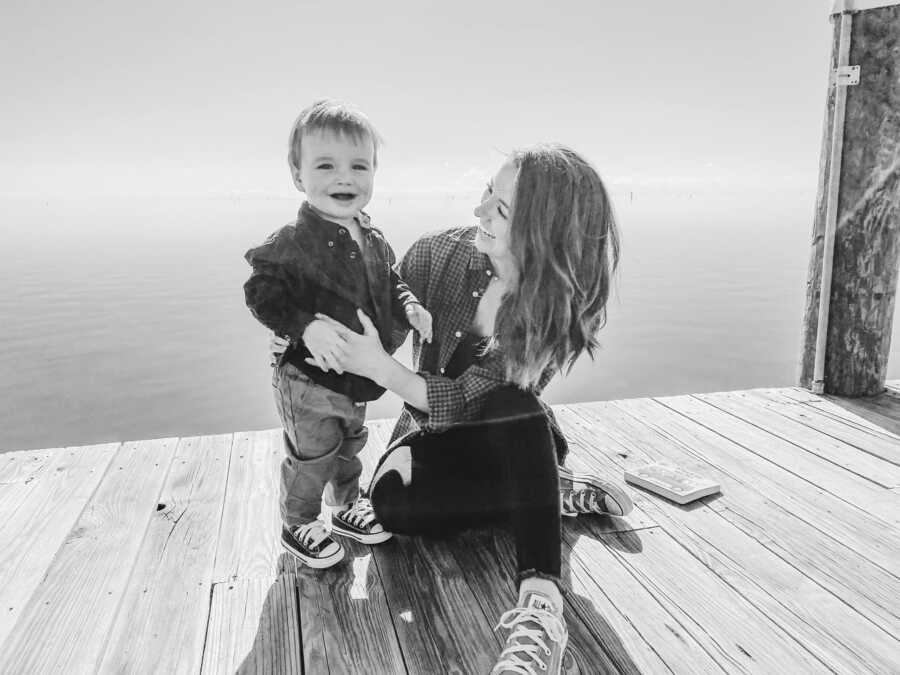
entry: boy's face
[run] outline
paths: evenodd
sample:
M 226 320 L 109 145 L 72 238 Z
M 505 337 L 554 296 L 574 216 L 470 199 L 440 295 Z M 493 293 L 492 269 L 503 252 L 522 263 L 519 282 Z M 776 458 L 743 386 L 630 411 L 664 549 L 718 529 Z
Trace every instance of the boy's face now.
M 302 136 L 300 166 L 299 171 L 295 170 L 295 181 L 299 189 L 306 193 L 308 203 L 327 219 L 347 225 L 372 198 L 374 171 L 374 142 L 368 137 L 362 140 L 321 129 Z

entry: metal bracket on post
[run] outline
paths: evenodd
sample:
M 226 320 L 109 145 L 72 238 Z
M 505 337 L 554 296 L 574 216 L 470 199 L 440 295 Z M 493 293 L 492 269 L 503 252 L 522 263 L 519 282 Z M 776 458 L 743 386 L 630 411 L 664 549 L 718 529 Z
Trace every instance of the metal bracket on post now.
M 860 80 L 860 66 L 856 65 L 857 66 L 844 66 L 837 68 L 834 74 L 834 82 L 835 86 L 849 86 L 858 85 Z

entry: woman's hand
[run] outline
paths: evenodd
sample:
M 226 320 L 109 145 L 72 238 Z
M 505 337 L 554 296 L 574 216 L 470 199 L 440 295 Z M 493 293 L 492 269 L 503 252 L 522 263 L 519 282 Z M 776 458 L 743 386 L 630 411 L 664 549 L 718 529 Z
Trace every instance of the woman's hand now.
M 281 337 L 272 332 L 270 335 L 268 343 L 269 349 L 269 363 L 272 367 L 276 366 L 279 358 L 286 350 L 290 343 L 287 339 Z
M 391 356 L 386 353 L 382 345 L 376 328 L 367 315 L 361 310 L 356 310 L 363 327 L 363 334 L 356 333 L 327 315 L 321 314 L 316 314 L 317 319 L 327 323 L 344 342 L 343 349 L 338 359 L 340 368 L 344 371 L 367 377 L 378 383 L 387 363 L 393 360 Z M 306 362 L 316 365 L 315 361 L 308 358 Z

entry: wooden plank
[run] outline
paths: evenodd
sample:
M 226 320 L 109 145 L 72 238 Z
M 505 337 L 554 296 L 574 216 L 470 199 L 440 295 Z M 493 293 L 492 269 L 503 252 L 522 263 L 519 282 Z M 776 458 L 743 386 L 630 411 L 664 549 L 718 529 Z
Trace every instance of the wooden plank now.
M 837 457 L 840 447 L 822 449 L 841 442 L 833 440 L 823 442 L 823 435 L 758 406 L 743 403 L 726 395 L 697 395 L 698 399 L 731 416 L 736 424 L 730 424 L 726 417 L 709 414 L 698 407 L 697 414 L 709 421 L 712 428 L 738 443 L 749 451 L 841 499 L 854 505 L 867 514 L 875 516 L 892 525 L 900 525 L 900 501 L 883 484 L 893 482 L 892 473 L 885 471 L 887 478 L 881 482 L 871 481 L 837 464 Z M 771 422 L 779 431 L 769 431 L 765 426 L 773 417 L 795 426 L 780 426 L 778 421 Z M 834 453 L 834 461 L 821 458 L 821 454 Z M 854 449 L 842 444 L 849 455 Z M 892 465 L 876 460 L 888 467 L 897 468 Z
M 468 583 L 481 607 L 483 613 L 497 623 L 503 613 L 513 608 L 517 604 L 515 553 L 511 535 L 501 530 L 481 530 L 467 532 L 452 538 L 433 543 L 442 555 L 454 557 L 467 576 Z M 563 664 L 563 673 L 579 673 L 599 672 L 622 673 L 637 672 L 627 659 L 627 654 L 620 650 L 610 656 L 605 650 L 608 643 L 614 648 L 617 643 L 607 624 L 598 617 L 597 626 L 602 626 L 606 631 L 594 630 L 575 609 L 584 598 L 573 596 L 571 592 L 564 594 L 565 606 L 564 618 L 570 635 Z M 571 589 L 569 569 L 570 548 L 562 547 L 562 583 L 564 589 Z M 495 630 L 494 634 L 497 641 L 497 653 L 503 650 L 507 633 Z M 584 607 L 584 614 L 596 617 L 593 607 L 589 604 Z M 642 648 L 650 652 L 649 645 L 643 643 Z
M 64 451 L 60 448 L 31 451 L 20 451 L 0 454 L 0 488 L 5 485 L 29 482 L 39 475 L 54 456 Z
M 303 671 L 300 641 L 300 624 L 295 577 L 289 575 L 281 575 L 267 579 L 259 576 L 213 584 L 210 615 L 201 673 L 205 675 L 230 675 L 237 673 L 244 675 L 301 675 Z
M 900 405 L 896 404 L 892 394 L 891 396 L 884 395 L 870 399 L 859 398 L 855 399 L 832 397 L 826 397 L 826 399 L 851 412 L 870 421 L 885 430 L 894 434 L 900 435 Z
M 345 559 L 335 567 L 324 570 L 316 570 L 294 563 L 293 558 L 285 562 L 285 566 L 296 570 L 295 577 L 298 585 L 303 658 L 308 673 L 406 673 L 403 656 L 393 624 L 385 592 L 378 568 L 373 559 L 373 549 L 346 538 L 340 538 L 345 550 Z
M 281 429 L 235 433 L 213 574 L 213 583 L 259 578 L 270 580 L 278 574 L 278 559 L 283 550 L 280 544 L 281 520 L 279 512 L 279 467 L 283 454 Z
M 819 399 L 811 404 L 801 403 L 792 398 L 784 389 L 763 389 L 744 392 L 747 396 L 771 403 L 776 411 L 833 437 L 841 440 L 885 461 L 896 465 L 900 464 L 900 437 L 871 422 L 840 407 L 825 399 Z
M 742 392 L 730 392 L 718 394 L 701 394 L 696 397 L 746 421 L 844 470 L 862 477 L 882 487 L 889 488 L 900 486 L 900 465 L 893 464 L 856 446 L 852 441 L 863 443 L 867 433 L 849 437 L 848 433 L 841 434 L 845 438 L 836 438 L 822 429 L 811 426 L 809 416 L 803 417 L 803 411 L 798 411 L 796 406 L 784 405 Z M 894 454 L 900 455 L 900 441 L 890 444 Z M 820 475 L 829 468 L 820 462 Z M 806 453 L 792 453 L 802 458 Z
M 890 672 L 897 667 L 900 641 L 806 575 L 739 529 L 721 515 L 708 508 L 685 509 L 665 500 L 641 492 L 637 498 L 656 518 L 670 535 L 732 588 L 836 672 L 849 674 Z
M 860 614 L 702 503 L 687 508 L 636 489 L 632 496 L 639 504 L 696 558 L 782 628 L 804 644 L 821 659 L 840 672 L 888 672 L 883 666 L 891 662 L 895 640 Z M 621 446 L 622 451 L 591 454 L 586 458 L 589 463 L 607 463 L 608 473 L 614 473 L 611 464 L 624 469 L 630 461 L 622 456 L 631 454 L 628 446 Z M 556 412 L 568 438 L 571 429 L 580 427 L 570 406 Z M 637 441 L 643 449 L 658 447 L 667 451 L 668 446 L 662 437 L 655 443 L 624 428 L 624 437 Z M 618 441 L 601 434 L 598 429 L 598 442 L 613 450 Z M 605 424 L 602 429 L 616 431 L 617 426 Z M 640 461 L 658 459 L 648 455 Z M 608 570 L 610 565 L 599 565 L 599 569 Z M 660 639 L 656 638 L 651 641 L 656 648 Z
M 376 562 L 383 583 L 395 630 L 410 674 L 489 672 L 499 651 L 492 630 L 492 625 L 482 612 L 478 603 L 467 583 L 464 573 L 453 559 L 440 555 L 429 540 L 419 537 L 395 537 L 374 548 Z
M 176 444 L 174 439 L 124 443 L 113 458 L 101 483 L 85 507 L 72 530 L 56 554 L 40 585 L 31 596 L 15 628 L 0 651 L 0 672 L 31 673 L 63 671 L 70 672 L 91 672 L 95 670 L 149 521 L 155 511 L 158 496 L 168 471 Z
M 900 591 L 897 577 L 870 562 L 857 550 L 817 529 L 820 513 L 814 512 L 791 490 L 770 482 L 755 469 L 753 457 L 726 439 L 655 401 L 620 401 L 610 404 L 578 404 L 580 410 L 589 411 L 601 420 L 598 429 L 614 429 L 616 436 L 608 436 L 610 443 L 619 443 L 618 438 L 627 437 L 629 445 L 639 445 L 653 460 L 666 460 L 719 480 L 724 494 L 705 498 L 699 503 L 685 507 L 689 511 L 708 505 L 771 551 L 799 569 L 848 604 L 855 607 L 883 629 L 900 633 L 900 623 L 894 598 Z M 616 409 L 623 405 L 633 410 L 633 415 L 607 414 L 608 409 Z
M 180 439 L 169 474 L 161 493 L 124 595 L 99 670 L 107 673 L 136 672 L 197 673 L 200 669 L 210 607 L 213 567 L 233 437 L 229 434 Z
M 900 380 L 896 380 L 892 381 L 886 381 L 886 388 L 896 393 L 900 394 Z
M 655 528 L 640 532 L 640 555 L 630 555 L 613 549 L 613 553 L 647 590 L 655 595 L 660 602 L 726 671 L 769 673 L 778 672 L 820 672 L 828 667 L 762 612 L 758 610 L 695 558 L 663 529 Z M 602 581 L 602 569 L 595 573 Z
M 843 545 L 853 547 L 867 558 L 895 576 L 900 576 L 900 531 L 868 513 L 869 504 L 858 505 L 840 498 L 822 489 L 811 481 L 823 468 L 814 464 L 802 463 L 802 454 L 793 446 L 694 397 L 672 397 L 657 400 L 664 406 L 716 434 L 719 440 L 717 445 L 710 443 L 703 447 L 719 466 L 741 476 L 742 481 L 808 522 Z M 643 410 L 651 414 L 659 412 L 652 402 L 639 404 L 622 402 L 633 410 Z M 730 452 L 723 452 L 722 448 L 729 442 L 733 444 Z M 797 467 L 797 473 L 779 468 L 783 466 Z M 894 498 L 885 491 L 885 498 Z M 881 507 L 872 503 L 872 509 Z
M 0 557 L 0 645 L 8 637 L 24 609 L 28 599 L 41 582 L 56 553 L 100 481 L 119 444 L 110 444 L 71 448 L 41 455 L 41 463 L 34 463 L 30 454 L 22 466 L 39 467 L 38 478 L 19 472 L 20 481 L 0 487 Z M 10 508 L 10 498 L 14 496 L 17 502 L 15 508 Z M 49 459 L 49 464 L 43 464 L 43 459 Z

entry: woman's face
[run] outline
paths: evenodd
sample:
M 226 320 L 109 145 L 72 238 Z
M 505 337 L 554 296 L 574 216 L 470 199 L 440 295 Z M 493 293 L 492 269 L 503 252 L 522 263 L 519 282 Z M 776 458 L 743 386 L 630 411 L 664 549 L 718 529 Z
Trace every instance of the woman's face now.
M 508 159 L 489 182 L 481 198 L 481 203 L 474 209 L 474 215 L 480 219 L 475 240 L 475 247 L 483 253 L 496 257 L 503 257 L 509 253 L 509 232 L 512 215 L 512 205 L 518 169 L 513 161 Z

